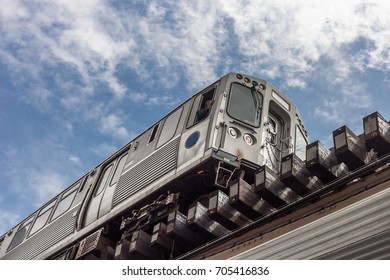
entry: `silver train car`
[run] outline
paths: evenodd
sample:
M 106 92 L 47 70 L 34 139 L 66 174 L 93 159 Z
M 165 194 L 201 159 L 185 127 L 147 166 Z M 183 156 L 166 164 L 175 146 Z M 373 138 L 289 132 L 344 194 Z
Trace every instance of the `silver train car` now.
M 225 191 L 241 177 L 251 185 L 256 179 L 256 175 L 262 165 L 277 173 L 281 170 L 281 158 L 293 152 L 304 161 L 306 154 L 306 145 L 310 142 L 298 109 L 294 105 L 283 93 L 265 80 L 237 73 L 229 73 L 194 95 L 67 188 L 0 238 L 0 259 L 76 259 L 81 246 L 87 246 L 88 237 L 95 233 L 104 235 L 108 249 L 97 258 L 106 259 L 114 258 L 116 248 L 125 238 L 120 229 L 126 217 L 134 217 L 144 205 L 151 205 L 171 199 L 180 199 L 180 209 L 185 213 L 194 200 L 216 190 Z

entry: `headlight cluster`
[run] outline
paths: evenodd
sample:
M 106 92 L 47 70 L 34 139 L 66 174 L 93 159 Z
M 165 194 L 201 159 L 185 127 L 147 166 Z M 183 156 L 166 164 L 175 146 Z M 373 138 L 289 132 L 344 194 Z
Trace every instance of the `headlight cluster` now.
M 230 136 L 235 139 L 240 138 L 242 134 L 240 130 L 234 127 L 229 127 L 227 131 Z M 253 135 L 246 133 L 242 136 L 245 143 L 251 146 L 255 144 L 256 143 L 256 139 Z

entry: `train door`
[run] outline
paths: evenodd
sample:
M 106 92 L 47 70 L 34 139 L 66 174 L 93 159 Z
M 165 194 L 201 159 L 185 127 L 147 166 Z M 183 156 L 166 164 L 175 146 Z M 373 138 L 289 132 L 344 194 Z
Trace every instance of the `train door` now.
M 120 177 L 128 156 L 128 153 L 125 153 L 118 157 L 118 158 L 115 164 L 115 166 L 112 172 L 112 175 L 107 183 L 104 191 L 101 197 L 101 200 L 98 214 L 98 218 L 102 217 L 103 216 L 111 211 L 113 194 L 115 190 Z
M 103 165 L 102 170 L 99 176 L 99 179 L 88 202 L 88 204 L 84 219 L 84 226 L 88 225 L 95 221 L 100 217 L 106 214 L 111 210 L 111 206 L 112 196 L 127 158 L 128 153 L 125 152 L 104 166 Z
M 113 163 L 110 163 L 110 164 L 104 167 L 99 179 L 98 184 L 93 191 L 87 203 L 88 203 L 83 223 L 84 226 L 88 225 L 95 221 L 96 221 L 100 207 L 100 204 L 106 187 L 113 169 Z
M 273 169 L 274 170 L 279 171 L 282 153 L 283 146 L 282 139 L 283 123 L 281 118 L 274 113 L 270 111 L 267 122 L 265 124 L 265 143 L 264 164 Z

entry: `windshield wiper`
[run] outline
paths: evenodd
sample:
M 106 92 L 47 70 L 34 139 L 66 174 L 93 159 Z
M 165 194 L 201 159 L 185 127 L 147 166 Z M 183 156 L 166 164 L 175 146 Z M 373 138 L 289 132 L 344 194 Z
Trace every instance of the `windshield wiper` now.
M 255 86 L 254 85 L 251 89 L 252 98 L 254 102 L 255 106 L 256 114 L 256 121 L 260 119 L 261 106 L 260 102 L 261 103 L 258 95 L 256 91 Z

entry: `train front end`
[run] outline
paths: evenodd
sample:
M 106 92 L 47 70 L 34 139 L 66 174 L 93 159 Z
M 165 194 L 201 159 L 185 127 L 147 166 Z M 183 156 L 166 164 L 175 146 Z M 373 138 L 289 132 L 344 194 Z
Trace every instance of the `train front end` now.
M 215 125 L 214 130 L 211 134 L 214 152 L 213 157 L 219 160 L 217 169 L 216 184 L 221 187 L 228 187 L 234 177 L 239 176 L 246 172 L 248 176 L 258 171 L 261 166 L 266 166 L 276 173 L 280 172 L 282 157 L 294 152 L 304 161 L 308 138 L 307 133 L 297 109 L 289 99 L 276 88 L 266 81 L 254 77 L 231 73 L 225 77 L 226 81 L 220 80 L 223 87 L 219 89 L 219 101 L 215 113 Z

